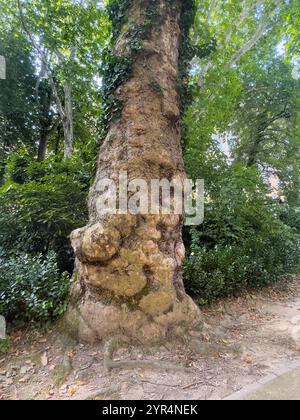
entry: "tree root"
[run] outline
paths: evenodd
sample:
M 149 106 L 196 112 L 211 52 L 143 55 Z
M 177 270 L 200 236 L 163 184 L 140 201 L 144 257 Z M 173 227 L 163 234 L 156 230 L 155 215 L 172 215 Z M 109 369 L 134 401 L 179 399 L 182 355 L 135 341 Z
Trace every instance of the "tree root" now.
M 116 335 L 107 341 L 104 346 L 104 366 L 107 371 L 117 369 L 152 368 L 150 369 L 163 370 L 176 372 L 180 371 L 182 372 L 191 373 L 191 369 L 174 363 L 172 363 L 154 360 L 124 360 L 118 361 L 114 360 L 114 353 L 121 348 L 128 347 L 133 344 L 130 337 L 123 335 Z M 222 353 L 230 353 L 236 356 L 240 355 L 240 346 L 230 345 L 213 334 L 212 334 L 207 327 L 207 333 L 210 333 L 209 341 L 206 340 L 206 336 L 204 332 L 193 336 L 187 333 L 185 336 L 179 334 L 177 337 L 181 343 L 194 352 L 202 357 L 211 356 Z M 139 342 L 136 346 L 140 346 Z
M 79 400 L 81 400 L 85 401 L 98 399 L 102 400 L 106 400 L 108 396 L 111 396 L 119 393 L 121 389 L 121 386 L 119 385 L 112 385 L 112 386 L 104 390 L 98 390 L 90 392 L 80 397 Z
M 104 349 L 104 366 L 109 372 L 113 369 L 120 369 L 149 368 L 157 370 L 177 371 L 186 372 L 191 372 L 191 369 L 172 363 L 158 361 L 148 360 L 129 360 L 115 361 L 113 358 L 115 352 L 120 348 L 130 345 L 130 338 L 123 336 L 115 336 L 106 342 Z

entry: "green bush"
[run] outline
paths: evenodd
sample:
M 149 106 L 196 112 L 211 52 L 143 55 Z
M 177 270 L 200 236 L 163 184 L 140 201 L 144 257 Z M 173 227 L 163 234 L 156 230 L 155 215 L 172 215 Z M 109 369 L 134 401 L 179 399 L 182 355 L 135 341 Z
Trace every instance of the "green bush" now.
M 8 338 L 4 339 L 0 339 L 0 355 L 3 354 L 4 354 L 8 353 L 9 349 L 9 342 Z
M 197 231 L 192 232 L 193 240 L 189 255 L 185 263 L 185 272 L 186 286 L 189 292 L 197 299 L 200 304 L 207 304 L 218 298 L 233 294 L 245 288 L 260 287 L 267 286 L 295 272 L 299 262 L 299 242 L 298 235 L 289 227 L 282 225 L 280 230 L 275 233 L 267 235 L 255 235 L 235 244 L 230 245 L 226 244 L 216 245 L 213 249 L 202 244 Z
M 267 187 L 261 178 L 261 174 L 254 168 L 246 168 L 236 165 L 223 172 L 217 184 L 208 187 L 205 210 L 205 219 L 203 225 L 185 232 L 188 257 L 185 263 L 185 281 L 188 291 L 204 305 L 218 298 L 237 292 L 246 287 L 262 287 L 270 284 L 296 271 L 299 261 L 299 236 L 296 229 L 290 226 L 281 219 L 286 210 L 286 205 L 270 197 Z
M 6 163 L 5 172 L 5 180 L 11 180 L 11 181 L 19 184 L 23 184 L 26 182 L 27 174 L 26 175 L 27 168 L 30 164 L 32 160 L 26 148 L 21 146 L 18 150 L 10 154 Z
M 68 236 L 74 229 L 85 225 L 87 220 L 87 195 L 89 187 L 89 178 L 88 173 L 80 162 L 75 161 L 56 162 L 51 159 L 41 163 L 34 162 L 28 165 L 23 171 L 23 184 L 12 181 L 13 175 L 20 171 L 9 171 L 10 177 L 0 189 L 0 243 L 5 252 L 15 254 L 16 252 L 27 253 L 34 255 L 40 253 L 44 255 L 53 250 L 57 256 L 58 265 L 61 272 L 65 271 L 72 272 L 73 266 L 73 254 Z
M 26 254 L 20 254 L 13 257 L 9 257 L 2 252 L 0 254 L 0 313 L 10 321 L 36 322 L 41 323 L 54 319 L 62 315 L 66 308 L 70 285 L 69 275 L 66 273 L 60 274 L 58 268 L 55 254 L 50 252 L 45 259 L 42 255 L 30 256 Z

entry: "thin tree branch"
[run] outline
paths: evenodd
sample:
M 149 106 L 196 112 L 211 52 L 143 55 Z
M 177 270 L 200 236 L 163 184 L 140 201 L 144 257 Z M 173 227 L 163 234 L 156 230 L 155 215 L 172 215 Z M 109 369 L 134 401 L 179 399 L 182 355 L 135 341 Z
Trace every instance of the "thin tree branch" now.
M 203 69 L 201 73 L 199 74 L 198 85 L 201 89 L 204 85 L 205 79 L 205 77 L 208 72 L 213 66 L 212 60 L 206 64 L 206 65 Z
M 217 1 L 218 0 L 212 0 L 210 4 L 210 6 L 208 14 L 206 18 L 205 24 L 209 24 L 213 13 L 213 11 L 216 5 Z
M 44 60 L 43 62 L 42 60 L 41 67 L 37 80 L 35 88 L 35 92 L 36 98 L 37 103 L 39 103 L 39 87 L 42 79 L 45 75 L 46 71 Z
M 253 38 L 243 45 L 239 51 L 235 53 L 227 65 L 228 69 L 229 68 L 236 64 L 242 57 L 243 56 L 254 47 L 259 40 L 264 34 L 267 28 L 267 26 L 264 19 L 262 19 L 259 24 L 259 26 Z
M 57 117 L 52 126 L 52 127 L 49 128 L 47 132 L 48 135 L 50 135 L 58 128 L 60 121 L 59 117 L 58 119 Z
M 243 5 L 243 9 L 241 13 L 240 14 L 236 28 L 240 28 L 240 27 L 248 15 L 249 10 L 244 6 Z M 227 45 L 228 44 L 231 38 L 233 30 L 233 28 L 235 27 L 231 26 L 226 33 L 225 41 Z

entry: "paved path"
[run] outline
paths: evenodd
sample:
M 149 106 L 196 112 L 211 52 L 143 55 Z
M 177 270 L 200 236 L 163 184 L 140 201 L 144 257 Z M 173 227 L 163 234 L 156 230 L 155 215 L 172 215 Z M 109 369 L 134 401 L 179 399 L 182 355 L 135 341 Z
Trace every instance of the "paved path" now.
M 293 367 L 286 368 L 269 375 L 258 382 L 224 399 L 226 400 L 296 400 L 300 401 L 300 362 L 295 362 Z

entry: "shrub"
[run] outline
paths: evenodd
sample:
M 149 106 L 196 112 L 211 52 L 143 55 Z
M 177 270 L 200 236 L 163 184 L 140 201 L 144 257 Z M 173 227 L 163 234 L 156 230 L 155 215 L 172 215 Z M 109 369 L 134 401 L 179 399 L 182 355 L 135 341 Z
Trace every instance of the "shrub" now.
M 184 269 L 187 289 L 197 299 L 200 304 L 207 304 L 220 297 L 224 297 L 239 291 L 247 287 L 261 287 L 269 285 L 284 277 L 286 277 L 295 272 L 299 261 L 299 244 L 298 235 L 289 227 L 282 225 L 279 231 L 266 235 L 254 235 L 239 243 L 229 245 L 224 243 L 211 248 L 202 244 L 197 231 L 192 232 L 193 239 L 190 254 L 186 260 Z
M 9 349 L 9 342 L 8 338 L 4 339 L 0 339 L 0 355 L 3 354 L 4 354 L 8 353 Z
M 288 225 L 281 217 L 285 213 L 286 205 L 270 197 L 267 186 L 263 181 L 261 175 L 256 168 L 246 168 L 235 165 L 224 172 L 216 184 L 208 187 L 206 200 L 205 217 L 203 225 L 185 232 L 185 236 L 188 254 L 185 266 L 186 285 L 189 292 L 194 296 L 198 298 L 200 303 L 207 303 L 219 298 L 236 292 L 246 287 L 258 287 L 268 285 L 296 271 L 299 260 L 299 237 L 295 228 Z
M 55 254 L 51 252 L 45 258 L 40 255 L 34 256 L 30 256 L 26 254 L 20 254 L 10 258 L 1 251 L 0 258 L 0 313 L 10 321 L 36 322 L 41 323 L 54 319 L 62 315 L 65 311 L 69 292 L 70 280 L 67 273 L 60 274 L 58 268 Z
M 5 174 L 5 178 L 17 183 L 22 184 L 26 182 L 26 171 L 32 159 L 29 154 L 25 147 L 20 147 L 18 150 L 10 154 L 8 159 L 6 163 Z
M 36 254 L 41 253 L 45 255 L 50 251 L 54 251 L 57 256 L 58 265 L 61 272 L 66 271 L 72 272 L 73 266 L 73 254 L 68 237 L 75 228 L 86 224 L 87 216 L 87 194 L 89 186 L 89 177 L 79 163 L 69 161 L 58 163 L 50 159 L 41 163 L 34 162 L 28 165 L 22 177 L 27 181 L 21 184 L 8 180 L 0 189 L 0 243 L 6 253 L 16 253 L 16 251 L 23 253 Z

